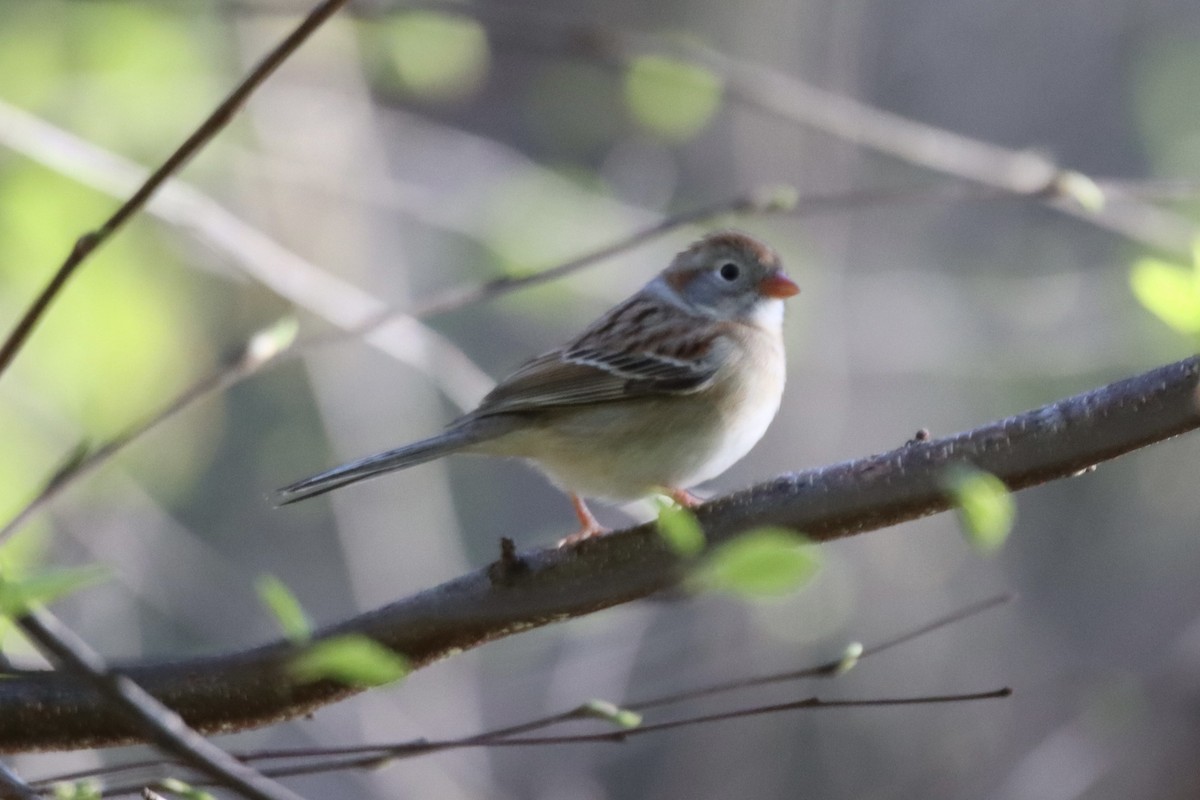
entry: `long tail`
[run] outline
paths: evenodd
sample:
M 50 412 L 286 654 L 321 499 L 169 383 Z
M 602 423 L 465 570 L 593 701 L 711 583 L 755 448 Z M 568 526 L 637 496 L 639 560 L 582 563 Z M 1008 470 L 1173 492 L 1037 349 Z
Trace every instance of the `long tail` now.
M 285 505 L 325 493 L 388 472 L 402 469 L 433 460 L 481 441 L 493 438 L 503 432 L 493 425 L 481 425 L 478 420 L 466 424 L 454 426 L 435 436 L 339 466 L 276 490 L 275 498 L 278 505 Z

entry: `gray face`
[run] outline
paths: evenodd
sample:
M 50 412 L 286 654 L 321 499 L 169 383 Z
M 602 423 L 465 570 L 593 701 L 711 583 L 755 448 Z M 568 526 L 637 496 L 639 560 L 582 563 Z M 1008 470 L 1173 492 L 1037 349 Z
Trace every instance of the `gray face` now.
M 760 285 L 768 276 L 778 272 L 780 268 L 778 256 L 763 244 L 740 234 L 719 234 L 707 238 L 680 254 L 662 277 L 675 288 L 687 303 L 700 310 L 725 318 L 746 318 L 751 316 L 760 305 L 773 299 L 760 291 Z

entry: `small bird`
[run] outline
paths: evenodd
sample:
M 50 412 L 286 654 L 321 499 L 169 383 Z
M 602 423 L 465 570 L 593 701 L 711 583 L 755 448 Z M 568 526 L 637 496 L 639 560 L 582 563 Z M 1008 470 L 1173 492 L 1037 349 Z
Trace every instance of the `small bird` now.
M 457 452 L 529 459 L 569 495 L 581 525 L 580 531 L 563 542 L 573 542 L 606 532 L 587 507 L 583 497 L 625 501 L 664 491 L 686 507 L 700 503 L 687 489 L 719 475 L 745 455 L 763 435 L 779 408 L 785 381 L 785 360 L 782 334 L 783 300 L 801 291 L 783 271 L 778 253 L 762 242 L 739 232 L 720 232 L 705 237 L 677 255 L 670 265 L 634 295 L 608 311 L 569 344 L 530 360 L 496 386 L 474 410 L 458 418 L 436 436 L 346 464 L 286 486 L 277 493 L 281 506 L 388 472 L 405 468 Z

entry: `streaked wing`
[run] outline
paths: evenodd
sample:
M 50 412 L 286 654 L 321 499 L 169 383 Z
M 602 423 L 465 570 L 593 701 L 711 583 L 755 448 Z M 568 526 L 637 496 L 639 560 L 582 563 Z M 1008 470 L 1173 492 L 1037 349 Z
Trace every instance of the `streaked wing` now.
M 514 372 L 486 397 L 473 415 L 479 416 L 560 406 L 608 402 L 649 395 L 696 392 L 713 379 L 720 365 L 714 345 L 721 332 L 713 330 L 709 336 L 697 337 L 697 319 L 639 294 L 604 317 L 577 340 L 563 349 L 533 359 Z

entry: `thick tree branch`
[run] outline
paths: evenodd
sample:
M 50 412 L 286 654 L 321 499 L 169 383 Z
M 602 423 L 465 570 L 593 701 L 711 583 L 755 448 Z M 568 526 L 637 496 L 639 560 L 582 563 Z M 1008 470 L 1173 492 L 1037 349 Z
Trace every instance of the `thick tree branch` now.
M 1200 357 L 1195 357 L 948 438 L 913 443 L 881 455 L 786 475 L 703 505 L 697 512 L 711 543 L 717 543 L 766 523 L 792 527 L 820 542 L 884 527 L 949 509 L 938 482 L 952 464 L 969 463 L 998 475 L 1010 488 L 1019 489 L 1072 475 L 1101 462 L 1200 426 L 1197 392 Z M 494 639 L 638 599 L 674 584 L 682 568 L 650 523 L 587 542 L 576 548 L 539 550 L 515 556 L 322 631 L 322 637 L 360 631 L 408 656 L 417 667 Z M 283 670 L 293 646 L 280 642 L 246 651 L 173 663 L 133 665 L 120 669 L 202 732 L 224 732 L 270 723 L 298 715 L 353 693 L 352 689 L 329 682 L 295 685 Z M 94 691 L 72 676 L 49 673 L 0 680 L 0 751 L 101 746 L 133 741 L 137 733 Z
M 1012 601 L 1014 595 L 1000 595 L 971 605 L 881 642 L 865 647 L 848 664 L 846 651 L 836 658 L 811 666 L 788 671 L 740 678 L 620 704 L 621 710 L 636 712 L 654 710 L 770 685 L 810 679 L 831 679 L 893 649 Z M 546 731 L 565 723 L 596 718 L 590 702 L 570 709 L 451 740 L 442 740 L 441 745 L 430 748 L 426 739 L 390 743 L 291 748 L 273 748 L 230 752 L 233 756 L 246 763 L 301 761 L 307 765 L 318 764 L 317 760 L 371 756 L 376 767 L 381 759 L 395 760 L 429 754 L 475 742 L 491 742 Z M 94 767 L 40 778 L 29 785 L 44 791 L 61 782 L 74 783 L 82 780 L 102 779 L 109 795 L 116 796 L 124 786 L 133 787 L 134 777 L 145 776 L 149 770 L 185 769 L 185 765 L 176 760 L 149 759 Z M 146 777 L 140 777 L 139 787 L 145 785 Z M 195 783 L 184 773 L 181 777 Z
M 250 800 L 304 800 L 300 796 L 225 752 L 185 725 L 176 713 L 168 709 L 125 676 L 113 674 L 96 651 L 46 610 L 34 610 L 17 621 L 24 633 L 47 655 L 64 666 L 67 674 L 76 676 L 102 696 L 114 712 L 122 715 L 164 752 L 179 759 L 219 784 L 231 788 Z
M 41 794 L 35 791 L 9 768 L 5 764 L 0 764 L 0 797 L 4 800 L 41 800 Z

